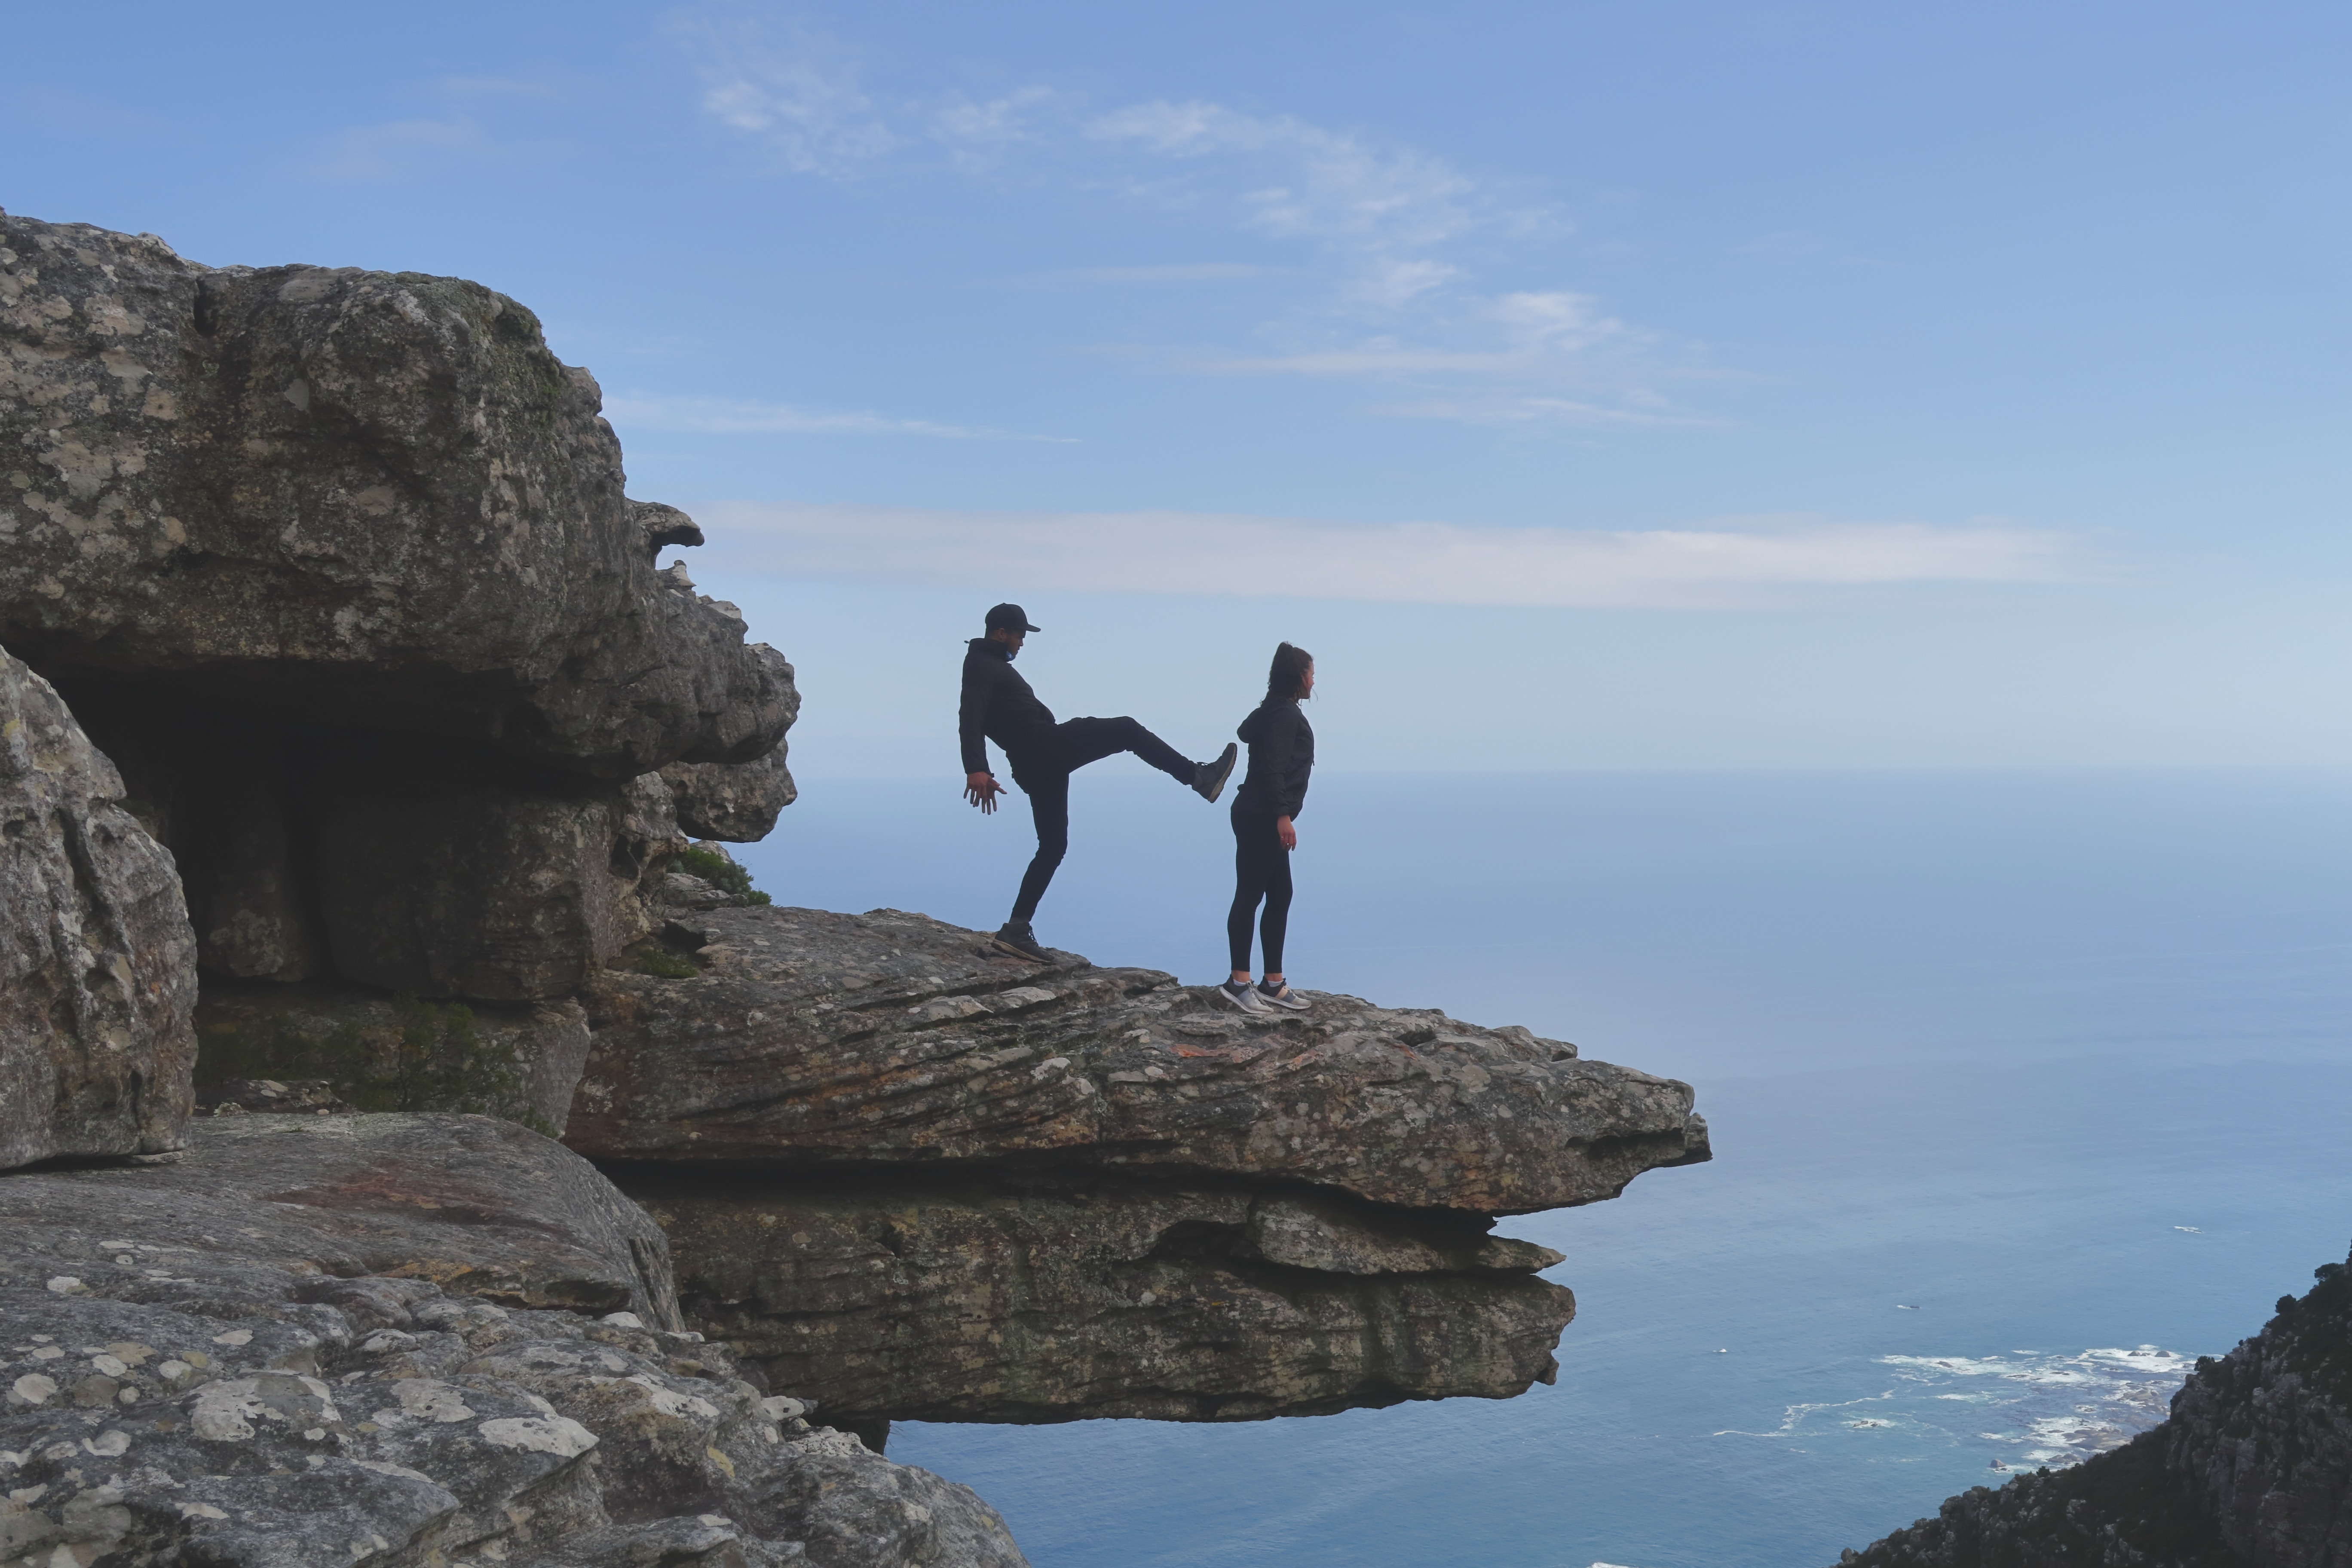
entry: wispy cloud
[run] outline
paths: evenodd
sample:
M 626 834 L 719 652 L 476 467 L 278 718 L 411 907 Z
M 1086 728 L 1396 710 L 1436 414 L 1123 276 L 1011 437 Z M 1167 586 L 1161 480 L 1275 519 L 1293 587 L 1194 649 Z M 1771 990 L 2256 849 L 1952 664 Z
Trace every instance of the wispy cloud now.
M 1233 281 L 1277 274 L 1284 269 L 1255 264 L 1206 262 L 1069 268 L 1051 276 L 1078 281 L 1120 284 L 1150 284 Z
M 652 430 L 716 434 L 908 435 L 940 438 L 1067 442 L 1075 438 L 1032 435 L 864 412 L 818 411 L 788 405 L 738 400 L 622 395 L 606 398 L 604 413 L 616 426 Z
M 905 143 L 861 87 L 855 59 L 830 37 L 808 29 L 795 29 L 780 37 L 745 18 L 682 13 L 673 15 L 667 24 L 673 38 L 693 57 L 705 82 L 702 109 L 729 129 L 758 142 L 787 171 L 845 178 Z
M 433 82 L 428 96 L 441 101 L 442 112 L 346 128 L 335 136 L 331 151 L 312 163 L 309 173 L 319 178 L 340 181 L 385 180 L 421 174 L 454 159 L 480 163 L 529 163 L 552 154 L 559 144 L 544 135 L 500 133 L 484 125 L 485 117 L 496 120 L 499 104 L 559 98 L 566 89 L 557 81 L 452 76 Z
M 1295 304 L 1259 327 L 1256 344 L 1166 351 L 1158 363 L 1179 373 L 1370 379 L 1412 394 L 1373 412 L 1530 427 L 1579 424 L 1627 430 L 1719 423 L 1664 407 L 1666 390 L 1695 358 L 1689 347 L 1622 321 L 1589 295 L 1570 289 L 1497 288 L 1480 279 L 1483 266 L 1524 267 L 1527 243 L 1567 226 L 1514 179 L 1473 172 L 1435 153 L 1370 132 L 1203 100 L 1158 100 L 1105 108 L 1074 92 L 1035 84 L 984 100 L 960 94 L 886 102 L 862 87 L 858 60 L 817 34 L 768 32 L 739 16 L 726 22 L 681 18 L 674 29 L 706 77 L 703 108 L 717 122 L 766 148 L 782 169 L 835 178 L 943 169 L 986 180 L 1055 181 L 1210 223 L 1260 244 L 1301 251 L 1285 291 Z M 1254 276 L 1258 268 L 1233 263 L 1080 268 L 1066 274 L 1087 281 L 1172 285 Z
M 1086 513 L 941 510 L 867 506 L 730 502 L 698 507 L 717 554 L 736 569 L 930 582 L 1019 584 L 1034 591 L 1156 593 L 1478 605 L 1700 609 L 1757 605 L 1799 591 L 1860 590 L 1906 584 L 2049 583 L 2084 574 L 2082 549 L 2068 535 L 1996 523 L 1958 527 L 1796 518 L 1717 520 L 1686 529 L 1615 531 L 1424 523 L 1365 526 L 1297 519 L 1182 512 Z

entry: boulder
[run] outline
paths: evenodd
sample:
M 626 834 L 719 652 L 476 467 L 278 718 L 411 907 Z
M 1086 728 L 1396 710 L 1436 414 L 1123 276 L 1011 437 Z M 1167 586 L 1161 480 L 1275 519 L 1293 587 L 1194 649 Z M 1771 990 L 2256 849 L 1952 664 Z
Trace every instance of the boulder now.
M 496 1118 L 449 1114 L 242 1115 L 190 1122 L 185 1152 L 156 1164 L 24 1172 L 0 1178 L 0 1287 L 170 1306 L 196 1312 L 274 1310 L 288 1303 L 337 1299 L 344 1280 L 365 1276 L 407 1277 L 513 1306 L 632 1313 L 661 1329 L 679 1328 L 667 1245 L 658 1227 L 586 1162 L 541 1134 Z
M 740 843 L 757 842 L 772 831 L 782 810 L 798 796 L 787 765 L 788 742 L 781 742 L 772 752 L 745 763 L 677 763 L 662 769 L 679 826 L 697 837 Z M 786 692 L 786 724 L 797 718 L 800 700 L 792 668 L 776 651 L 762 645 L 752 650 L 774 669 L 778 685 Z
M 113 764 L 92 745 L 54 689 L 27 667 L 0 649 L 0 1168 L 60 1156 L 151 1153 L 178 1148 L 191 1107 L 196 946 L 173 858 L 122 806 L 124 787 Z
M 691 1563 L 719 1568 L 1018 1568 L 1023 1560 L 999 1517 L 966 1489 L 870 1454 L 855 1436 L 808 1424 L 806 1405 L 748 1384 L 730 1353 L 693 1334 L 649 1331 L 623 1312 L 597 1320 L 563 1310 L 507 1310 L 404 1277 L 339 1280 L 328 1299 L 282 1306 L 250 1300 L 178 1304 L 0 1286 L 0 1560 L 11 1564 L 201 1563 L 217 1568 L 417 1568 L 445 1563 L 455 1568 L 670 1568 Z
M 687 1319 L 763 1366 L 772 1384 L 817 1399 L 832 1417 L 865 1427 L 893 1419 L 1030 1422 L 1105 1417 L 1238 1421 L 1454 1396 L 1511 1397 L 1557 1374 L 1552 1348 L 1575 1310 L 1570 1292 L 1531 1274 L 1561 1259 L 1548 1249 L 1492 1237 L 1470 1216 L 1395 1210 L 1309 1191 L 1265 1192 L 1229 1181 L 910 1179 L 814 1180 L 804 1172 L 677 1166 L 619 1174 L 669 1236 Z
M 1482 1029 L 1427 1010 L 1381 1008 L 1353 997 L 1317 993 L 1307 1015 L 1248 1016 L 1158 971 L 1097 968 L 1066 953 L 1042 966 L 1002 957 L 981 934 L 916 914 L 727 907 L 684 895 L 667 930 L 693 951 L 690 978 L 602 973 L 588 998 L 594 1040 L 565 1136 L 571 1146 L 601 1160 L 762 1160 L 805 1165 L 908 1166 L 950 1159 L 1129 1171 L 1163 1169 L 1311 1184 L 1390 1205 L 1505 1215 L 1609 1199 L 1642 1171 L 1707 1159 L 1706 1133 L 1689 1085 L 1577 1057 L 1574 1047 L 1517 1028 Z
M 461 279 L 303 266 L 212 268 L 184 261 L 159 239 L 0 216 L 0 637 L 46 674 L 128 675 L 180 697 L 274 718 L 475 738 L 576 773 L 625 780 L 675 761 L 745 763 L 772 752 L 789 720 L 782 662 L 747 648 L 735 608 L 673 586 L 656 573 L 655 550 L 698 536 L 684 514 L 626 499 L 620 451 L 592 376 L 554 359 L 531 312 L 497 292 Z

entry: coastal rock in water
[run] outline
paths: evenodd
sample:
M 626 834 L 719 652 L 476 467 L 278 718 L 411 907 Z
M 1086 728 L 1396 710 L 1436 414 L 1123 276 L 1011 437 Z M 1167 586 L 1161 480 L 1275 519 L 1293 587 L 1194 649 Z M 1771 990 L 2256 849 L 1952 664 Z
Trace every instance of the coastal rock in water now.
M 771 752 L 788 721 L 775 666 L 748 648 L 734 608 L 675 588 L 656 574 L 655 541 L 688 543 L 692 525 L 673 512 L 653 524 L 625 495 L 621 454 L 593 377 L 553 358 L 530 311 L 492 290 L 460 279 L 302 266 L 213 268 L 184 261 L 159 239 L 0 215 L 0 437 L 16 475 L 0 501 L 0 636 L 45 674 L 132 675 L 180 695 L 273 718 L 471 737 L 580 773 L 624 780 L 676 761 L 746 762 Z
M 157 1304 L 187 1301 L 261 1311 L 293 1302 L 339 1300 L 342 1280 L 373 1274 L 411 1278 L 517 1307 L 630 1312 L 659 1329 L 680 1328 L 667 1245 L 657 1226 L 581 1157 L 515 1123 L 487 1117 L 440 1114 L 248 1115 L 201 1119 L 188 1124 L 186 1152 L 166 1164 L 21 1173 L 0 1179 L 0 1287 Z
M 2352 1262 L 2317 1269 L 2318 1284 L 2302 1299 L 2282 1298 L 2271 1323 L 2222 1358 L 2203 1358 L 2173 1401 L 2169 1419 L 2123 1447 L 2067 1469 L 2025 1475 L 1998 1489 L 1979 1488 L 1946 1500 L 1937 1515 L 1840 1557 L 1841 1568 L 2352 1568 Z
M 0 1168 L 65 1155 L 151 1153 L 178 1148 L 192 1102 L 195 943 L 173 858 L 120 804 L 125 792 L 114 765 L 92 745 L 56 692 L 23 664 L 0 649 Z
M 320 1080 L 325 1100 L 348 1101 L 364 1110 L 457 1110 L 500 1115 L 559 1138 L 590 1045 L 586 1015 L 577 1001 L 437 1005 L 329 982 L 233 984 L 207 983 L 195 1012 L 199 1052 L 198 1100 L 226 1080 Z M 268 1103 L 269 1094 L 233 1096 L 247 1110 L 295 1109 Z
M 998 1516 L 966 1489 L 869 1454 L 855 1436 L 808 1424 L 803 1401 L 761 1394 L 722 1346 L 640 1326 L 624 1312 L 600 1320 L 454 1298 L 420 1279 L 364 1277 L 334 1282 L 307 1302 L 284 1306 L 202 1294 L 135 1300 L 0 1285 L 8 1337 L 0 1346 L 0 1533 L 9 1564 L 201 1563 L 219 1568 L 313 1568 L 331 1563 L 392 1568 L 645 1568 L 699 1563 L 717 1568 L 1020 1568 L 1023 1560 Z
M 1430 1011 L 1380 1008 L 1352 997 L 1318 994 L 1308 1015 L 1246 1016 L 1156 971 L 1097 968 L 1067 954 L 1038 966 L 996 955 L 981 934 L 914 914 L 722 907 L 694 910 L 672 922 L 692 932 L 696 978 L 601 974 L 589 1001 L 594 1041 L 566 1136 L 570 1145 L 600 1159 L 762 1160 L 869 1165 L 971 1159 L 1225 1173 L 1317 1184 L 1385 1204 L 1514 1214 L 1612 1198 L 1640 1172 L 1707 1159 L 1706 1131 L 1686 1084 L 1575 1057 L 1574 1048 L 1515 1028 L 1482 1029 Z
M 1414 1214 L 1314 1193 L 1255 1193 L 1240 1183 L 1113 1178 L 992 1184 L 967 1176 L 840 1183 L 782 1171 L 670 1166 L 656 1172 L 618 1171 L 670 1237 L 687 1320 L 760 1363 L 773 1384 L 818 1399 L 835 1419 L 1038 1422 L 1085 1418 L 1254 1419 L 1454 1396 L 1511 1397 L 1557 1374 L 1551 1350 L 1575 1309 L 1569 1290 L 1531 1276 L 1560 1255 L 1485 1235 L 1486 1222 L 1457 1214 Z

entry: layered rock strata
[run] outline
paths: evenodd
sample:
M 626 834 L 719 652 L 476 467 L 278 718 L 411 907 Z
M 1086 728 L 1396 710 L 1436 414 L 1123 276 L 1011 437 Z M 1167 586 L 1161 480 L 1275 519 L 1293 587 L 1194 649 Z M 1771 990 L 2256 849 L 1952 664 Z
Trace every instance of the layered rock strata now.
M 49 684 L 0 648 L 0 1169 L 55 1156 L 155 1152 L 177 1147 L 191 1104 L 194 945 L 173 860 L 121 806 L 125 788 L 113 764 L 95 749 Z
M 1037 966 L 1003 956 L 980 933 L 894 910 L 853 916 L 810 910 L 690 907 L 674 914 L 664 934 L 692 953 L 693 978 L 602 974 L 589 1002 L 594 1041 L 566 1136 L 571 1146 L 601 1160 L 772 1160 L 797 1165 L 904 1165 L 976 1160 L 1038 1168 L 1220 1173 L 1328 1187 L 1386 1205 L 1509 1215 L 1612 1198 L 1640 1172 L 1709 1157 L 1689 1085 L 1577 1057 L 1575 1047 L 1516 1028 L 1482 1029 L 1427 1010 L 1381 1008 L 1352 997 L 1318 994 L 1307 1015 L 1244 1015 L 1159 971 L 1097 968 L 1071 954 Z
M 1005 1184 L 966 1175 L 834 1186 L 767 1170 L 738 1171 L 715 1185 L 707 1169 L 620 1173 L 671 1238 L 687 1320 L 762 1364 L 771 1378 L 864 1427 L 887 1420 L 1040 1422 L 1097 1417 L 1239 1421 L 1454 1396 L 1510 1397 L 1557 1375 L 1553 1347 L 1575 1310 L 1568 1289 L 1532 1276 L 1559 1254 L 1489 1236 L 1465 1216 L 1446 1234 L 1425 1215 L 1389 1214 L 1310 1192 L 1274 1193 L 1240 1184 L 1104 1178 Z
M 1245 1016 L 1161 973 L 1098 968 L 1066 953 L 1042 966 L 1008 958 L 979 934 L 915 914 L 751 908 L 676 873 L 664 939 L 684 960 L 674 975 L 604 974 L 590 999 L 593 1042 L 566 1135 L 657 1215 L 672 1240 L 688 1316 L 848 1418 L 1039 1421 L 1106 1416 L 1239 1420 L 1458 1395 L 1508 1397 L 1553 1374 L 1552 1346 L 1575 1309 L 1569 1291 L 1532 1276 L 1559 1256 L 1488 1235 L 1493 1215 L 1602 1200 L 1643 1170 L 1708 1157 L 1688 1086 L 1579 1057 L 1571 1045 L 1324 994 L 1307 1015 Z
M 1979 1488 L 1948 1500 L 1937 1514 L 1840 1559 L 1842 1568 L 2352 1568 L 2352 1263 L 2320 1268 L 2317 1285 L 2303 1298 L 2282 1297 L 2273 1321 L 2222 1358 L 2202 1358 L 2174 1401 L 2168 1420 L 2124 1447 L 2066 1470 L 2037 1472 L 1997 1489 Z

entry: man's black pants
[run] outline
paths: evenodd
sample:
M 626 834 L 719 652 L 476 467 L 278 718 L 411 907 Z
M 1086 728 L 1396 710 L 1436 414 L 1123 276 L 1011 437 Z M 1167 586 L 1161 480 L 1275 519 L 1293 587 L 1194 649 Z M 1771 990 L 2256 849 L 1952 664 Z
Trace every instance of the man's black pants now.
M 1259 930 L 1265 973 L 1282 973 L 1287 917 L 1293 896 L 1290 853 L 1280 841 L 1272 812 L 1247 810 L 1236 800 L 1230 816 L 1235 838 L 1236 890 L 1228 916 L 1229 947 L 1233 972 L 1245 973 L 1250 970 L 1252 923 L 1261 900 L 1265 908 Z
M 1049 739 L 1010 760 L 1015 782 L 1030 799 L 1039 847 L 1023 879 L 1012 916 L 1015 923 L 1030 921 L 1068 847 L 1068 794 L 1070 774 L 1078 768 L 1118 752 L 1129 752 L 1189 786 L 1194 780 L 1197 766 L 1130 717 L 1077 718 L 1055 725 Z

